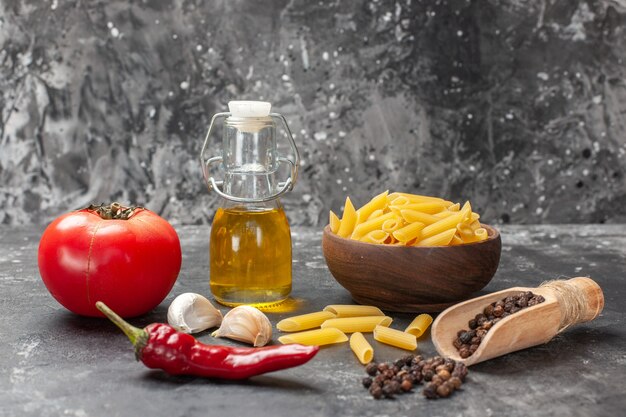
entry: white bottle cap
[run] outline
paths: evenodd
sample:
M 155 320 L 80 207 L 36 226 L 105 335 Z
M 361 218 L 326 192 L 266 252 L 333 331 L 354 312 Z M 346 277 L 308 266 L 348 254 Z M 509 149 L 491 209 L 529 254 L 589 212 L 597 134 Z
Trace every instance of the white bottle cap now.
M 267 102 L 259 101 L 230 101 L 228 105 L 231 116 L 237 118 L 245 118 L 268 117 L 271 109 L 271 103 Z

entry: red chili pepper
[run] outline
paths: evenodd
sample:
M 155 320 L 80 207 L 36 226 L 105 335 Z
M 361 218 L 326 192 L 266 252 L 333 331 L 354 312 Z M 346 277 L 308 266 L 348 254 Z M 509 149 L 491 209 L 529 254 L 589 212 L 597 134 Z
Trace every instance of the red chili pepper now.
M 319 346 L 307 346 L 296 344 L 269 346 L 258 348 L 242 348 L 203 344 L 190 335 L 177 331 L 167 324 L 157 323 L 150 324 L 143 329 L 136 328 L 125 321 L 103 303 L 98 301 L 95 306 L 101 311 L 127 335 L 134 347 L 137 360 L 141 360 L 148 368 L 161 369 L 172 375 L 190 375 L 228 379 L 243 379 L 265 373 L 297 366 L 306 363 L 316 355 L 319 350 Z

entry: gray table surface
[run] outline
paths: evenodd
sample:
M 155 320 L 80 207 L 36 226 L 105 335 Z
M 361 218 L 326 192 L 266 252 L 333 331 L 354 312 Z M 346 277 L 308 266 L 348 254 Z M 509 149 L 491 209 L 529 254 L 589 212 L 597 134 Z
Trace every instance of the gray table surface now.
M 358 383 L 365 373 L 346 344 L 324 348 L 312 362 L 300 367 L 256 377 L 244 382 L 227 382 L 189 377 L 172 377 L 135 362 L 129 341 L 108 321 L 78 317 L 66 311 L 49 295 L 37 272 L 36 253 L 42 228 L 0 228 L 0 416 L 108 416 L 408 416 L 421 415 L 514 416 L 521 415 L 626 416 L 626 225 L 564 225 L 556 226 L 502 226 L 503 248 L 501 263 L 496 276 L 483 292 L 495 291 L 514 286 L 537 286 L 544 280 L 562 277 L 591 276 L 605 289 L 606 307 L 597 320 L 571 328 L 547 344 L 472 366 L 467 384 L 449 400 L 428 401 L 418 392 L 390 400 L 374 401 Z M 297 313 L 312 312 L 330 303 L 351 303 L 350 295 L 334 281 L 326 267 L 320 247 L 321 234 L 318 229 L 296 228 L 294 232 L 294 303 Z M 178 281 L 167 299 L 150 314 L 131 321 L 139 327 L 155 321 L 165 321 L 167 307 L 174 296 L 184 292 L 196 292 L 208 295 L 208 226 L 178 227 L 183 250 L 183 265 Z M 377 360 L 393 360 L 405 352 L 375 343 Z M 419 340 L 418 351 L 426 356 L 436 354 L 429 334 Z M 395 328 L 406 326 L 412 315 L 392 314 Z M 223 340 L 213 340 L 206 331 L 198 336 L 202 342 L 232 344 Z M 268 315 L 274 324 L 294 311 Z

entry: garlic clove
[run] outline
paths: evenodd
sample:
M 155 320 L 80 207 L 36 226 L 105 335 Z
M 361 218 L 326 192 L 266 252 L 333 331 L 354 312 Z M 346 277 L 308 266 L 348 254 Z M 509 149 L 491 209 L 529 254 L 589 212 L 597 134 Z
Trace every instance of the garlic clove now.
M 214 307 L 208 299 L 201 295 L 193 293 L 183 293 L 175 298 L 168 308 L 167 320 L 169 324 L 177 330 L 186 333 L 197 333 L 210 328 L 219 326 L 222 321 L 222 313 Z
M 249 306 L 237 306 L 226 314 L 219 329 L 212 333 L 212 337 L 224 337 L 251 344 L 256 347 L 263 346 L 267 344 L 271 339 L 272 335 L 272 326 L 266 315 L 256 308 Z

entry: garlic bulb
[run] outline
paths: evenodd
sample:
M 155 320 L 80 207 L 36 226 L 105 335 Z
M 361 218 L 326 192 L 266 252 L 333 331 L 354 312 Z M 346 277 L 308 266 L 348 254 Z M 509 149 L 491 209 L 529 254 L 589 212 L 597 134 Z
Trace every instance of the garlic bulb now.
M 212 333 L 212 337 L 224 337 L 244 342 L 249 343 L 256 347 L 265 345 L 270 341 L 272 334 L 272 326 L 266 315 L 256 308 L 249 306 L 237 306 L 225 315 L 220 328 L 216 331 Z
M 214 307 L 208 299 L 201 295 L 193 293 L 183 293 L 175 298 L 169 307 L 167 317 L 168 323 L 177 330 L 186 333 L 196 333 L 210 328 L 219 326 L 222 321 L 222 313 Z

